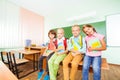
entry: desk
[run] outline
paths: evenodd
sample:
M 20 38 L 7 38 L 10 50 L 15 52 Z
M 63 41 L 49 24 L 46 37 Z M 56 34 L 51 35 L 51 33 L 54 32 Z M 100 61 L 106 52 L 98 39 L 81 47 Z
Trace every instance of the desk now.
M 18 80 L 16 77 L 7 67 L 1 60 L 0 62 L 0 80 Z
M 34 55 L 32 56 L 33 57 L 33 68 L 35 72 L 36 69 L 37 68 L 38 71 L 38 62 L 36 64 L 35 59 L 38 59 L 38 54 L 40 54 L 40 51 L 36 51 L 36 50 L 20 50 L 18 51 L 19 53 L 23 54 L 23 57 L 24 55 Z M 34 57 L 37 57 L 37 58 Z M 35 56 L 36 55 L 36 56 Z M 20 57 L 21 58 L 21 57 Z M 36 67 L 37 66 L 37 67 Z
M 40 51 L 45 49 L 47 47 L 40 46 L 32 47 L 31 45 L 30 50 L 39 50 Z M 28 49 L 30 47 L 25 47 L 25 49 Z
M 30 50 L 33 50 L 40 51 L 40 54 L 39 55 L 43 54 L 45 49 L 47 48 L 41 46 L 37 46 L 35 47 L 30 47 Z M 24 58 L 31 60 L 33 60 L 33 55 L 25 55 Z M 28 50 L 28 47 L 25 47 L 25 50 Z M 39 59 L 34 59 L 37 61 Z

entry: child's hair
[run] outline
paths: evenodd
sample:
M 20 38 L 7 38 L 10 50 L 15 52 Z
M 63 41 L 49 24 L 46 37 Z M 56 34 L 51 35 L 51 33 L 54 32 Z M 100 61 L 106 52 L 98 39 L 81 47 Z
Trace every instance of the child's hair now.
M 72 28 L 77 27 L 79 27 L 80 30 L 80 26 L 76 24 L 72 26 Z
M 54 38 L 56 38 L 56 34 L 55 30 L 50 30 L 48 33 L 48 38 L 50 34 L 53 34 L 54 36 Z
M 57 31 L 60 30 L 64 33 L 64 29 L 62 28 L 58 28 Z
M 93 26 L 89 24 L 85 24 L 85 26 L 84 24 L 82 30 L 85 34 L 84 29 L 85 27 L 92 28 L 95 33 L 96 31 L 96 30 Z

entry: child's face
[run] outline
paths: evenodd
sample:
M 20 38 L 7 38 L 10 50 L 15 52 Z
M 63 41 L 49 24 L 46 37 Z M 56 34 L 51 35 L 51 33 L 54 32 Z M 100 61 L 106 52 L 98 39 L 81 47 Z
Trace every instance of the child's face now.
M 72 33 L 74 37 L 78 37 L 80 33 L 80 28 L 78 27 L 72 27 Z
M 54 39 L 55 35 L 51 33 L 50 32 L 49 37 L 50 39 Z
M 57 38 L 60 39 L 64 36 L 64 34 L 63 30 L 59 29 L 58 31 L 57 29 Z
M 85 27 L 84 30 L 85 34 L 89 36 L 93 34 L 94 33 L 93 28 Z

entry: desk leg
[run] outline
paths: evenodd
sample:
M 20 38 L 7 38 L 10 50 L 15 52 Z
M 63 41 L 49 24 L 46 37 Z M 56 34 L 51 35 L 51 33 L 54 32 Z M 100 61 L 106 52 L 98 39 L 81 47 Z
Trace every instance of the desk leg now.
M 35 72 L 35 54 L 33 54 L 33 68 Z
M 19 59 L 21 59 L 21 53 L 19 53 Z
M 36 63 L 36 67 L 38 71 L 38 57 L 39 53 L 36 54 L 36 60 L 37 58 Z

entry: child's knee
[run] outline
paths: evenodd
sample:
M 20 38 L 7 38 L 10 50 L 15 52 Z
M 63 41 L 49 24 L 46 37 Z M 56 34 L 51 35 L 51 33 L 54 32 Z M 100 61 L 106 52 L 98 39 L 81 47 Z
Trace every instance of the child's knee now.
M 63 60 L 63 65 L 68 65 L 69 63 L 67 60 Z
M 54 62 L 55 65 L 59 65 L 61 63 L 57 61 Z
M 74 63 L 76 62 L 72 63 L 71 62 L 72 67 L 78 68 L 76 67 L 78 67 L 78 63 Z
M 50 58 L 48 61 L 48 64 L 52 64 L 53 62 Z

